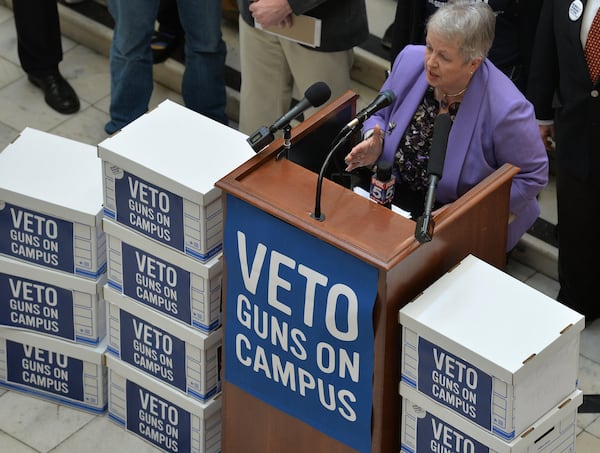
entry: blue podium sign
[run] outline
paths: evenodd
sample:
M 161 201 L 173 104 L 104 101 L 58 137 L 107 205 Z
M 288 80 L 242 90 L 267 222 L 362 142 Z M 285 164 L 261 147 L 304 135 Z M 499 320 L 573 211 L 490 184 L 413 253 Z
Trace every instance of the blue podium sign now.
M 371 452 L 371 425 L 374 348 L 373 309 L 377 292 L 378 270 L 366 263 L 228 194 L 224 246 L 227 274 L 226 281 L 225 376 L 226 380 L 266 403 L 306 423 L 327 435 L 361 452 Z

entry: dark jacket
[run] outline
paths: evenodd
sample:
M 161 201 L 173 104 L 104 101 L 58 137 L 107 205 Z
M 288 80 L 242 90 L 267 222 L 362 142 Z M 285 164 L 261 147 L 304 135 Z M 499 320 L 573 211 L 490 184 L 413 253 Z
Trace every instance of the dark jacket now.
M 569 10 L 572 0 L 545 0 L 539 21 L 530 74 L 528 96 L 535 108 L 537 118 L 541 120 L 555 119 L 556 158 L 559 164 L 581 179 L 597 178 L 600 170 L 600 79 L 593 83 L 589 75 L 580 36 L 582 14 L 574 20 L 569 17 Z
M 314 50 L 327 52 L 348 50 L 367 40 L 369 36 L 365 0 L 288 0 L 294 14 L 311 16 L 322 20 L 321 46 Z M 247 24 L 254 26 L 254 22 L 249 9 L 250 0 L 237 0 L 241 16 Z

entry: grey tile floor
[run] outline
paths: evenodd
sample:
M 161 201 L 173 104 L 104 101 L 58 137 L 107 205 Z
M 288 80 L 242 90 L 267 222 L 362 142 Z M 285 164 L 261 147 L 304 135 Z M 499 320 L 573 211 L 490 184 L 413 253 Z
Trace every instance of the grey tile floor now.
M 0 150 L 4 149 L 27 126 L 86 143 L 95 145 L 107 137 L 102 128 L 108 117 L 109 93 L 109 71 L 107 57 L 66 37 L 63 38 L 64 59 L 61 65 L 62 72 L 70 81 L 80 96 L 82 104 L 81 111 L 74 115 L 61 115 L 47 107 L 39 90 L 28 82 L 19 65 L 12 11 L 3 5 L 10 4 L 0 0 Z M 15 392 L 0 390 L 0 453 L 32 453 L 37 452 L 70 453 L 88 451 L 112 453 L 134 451 L 138 453 L 158 452 L 153 446 L 127 433 L 103 416 L 97 416 Z M 579 382 L 584 394 L 600 394 L 600 321 L 586 328 L 582 333 Z M 553 298 L 558 290 L 558 282 L 530 265 L 511 259 L 506 269 L 509 274 Z M 578 414 L 577 453 L 596 453 L 600 451 L 600 414 Z M 371 32 L 380 37 L 393 18 L 396 0 L 367 0 Z M 554 189 L 551 184 L 541 195 L 542 217 L 555 224 Z M 156 83 L 151 107 L 168 98 L 181 103 L 180 94 Z M 357 86 L 355 90 L 369 102 L 376 92 Z M 228 41 L 230 57 L 236 57 L 236 43 Z

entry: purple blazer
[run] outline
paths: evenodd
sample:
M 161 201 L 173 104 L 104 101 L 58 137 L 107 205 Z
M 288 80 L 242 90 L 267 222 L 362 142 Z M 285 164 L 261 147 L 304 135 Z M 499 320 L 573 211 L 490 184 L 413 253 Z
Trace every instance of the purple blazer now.
M 505 163 L 510 163 L 520 168 L 520 172 L 513 178 L 510 194 L 510 212 L 513 219 L 508 228 L 507 251 L 512 249 L 521 237 L 539 216 L 540 211 L 536 197 L 548 180 L 548 157 L 542 142 L 532 106 L 508 78 L 491 63 L 486 58 L 473 76 L 457 114 L 449 136 L 443 175 L 437 186 L 436 201 L 445 204 L 455 200 Z M 428 87 L 424 67 L 424 57 L 425 47 L 408 45 L 396 58 L 390 75 L 381 90 L 392 89 L 396 96 L 396 102 L 375 114 L 364 123 L 363 130 L 370 130 L 377 124 L 386 132 L 383 152 L 380 159 L 392 161 L 401 139 Z

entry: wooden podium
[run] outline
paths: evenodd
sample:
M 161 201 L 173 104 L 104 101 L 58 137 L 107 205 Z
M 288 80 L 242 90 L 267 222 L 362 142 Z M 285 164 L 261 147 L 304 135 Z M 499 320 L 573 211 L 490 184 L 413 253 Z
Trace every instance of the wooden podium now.
M 398 321 L 398 310 L 470 253 L 499 268 L 504 268 L 509 195 L 512 177 L 518 172 L 518 168 L 508 165 L 503 166 L 455 202 L 445 206 L 434 213 L 435 227 L 432 242 L 421 244 L 414 238 L 415 223 L 380 206 L 327 179 L 323 181 L 321 205 L 325 220 L 320 222 L 311 217 L 315 204 L 317 174 L 289 160 L 275 158 L 283 146 L 281 138 L 216 183 L 226 196 L 233 196 L 333 247 L 340 249 L 377 269 L 377 287 L 372 319 L 374 334 L 374 354 L 372 384 L 371 452 L 388 453 L 400 451 L 400 412 L 401 402 L 398 390 L 400 370 L 400 327 Z M 223 384 L 222 449 L 223 453 L 340 452 L 356 452 L 352 448 L 242 390 L 225 379 Z M 294 129 L 292 143 L 298 142 L 318 130 L 326 122 L 354 116 L 357 95 L 348 92 Z M 233 302 L 223 293 L 224 306 Z M 226 260 L 223 289 L 228 278 Z M 224 216 L 230 215 L 226 204 Z M 224 318 L 226 336 L 228 323 Z M 233 353 L 225 348 L 224 354 Z

